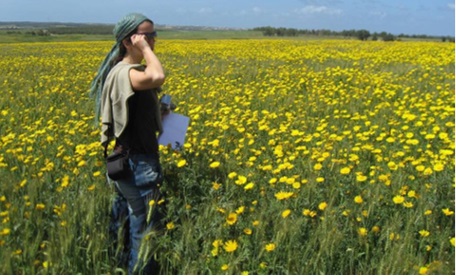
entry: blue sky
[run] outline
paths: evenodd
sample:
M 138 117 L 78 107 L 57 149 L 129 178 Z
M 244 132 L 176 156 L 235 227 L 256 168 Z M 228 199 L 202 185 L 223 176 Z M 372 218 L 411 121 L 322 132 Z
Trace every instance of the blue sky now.
M 114 23 L 125 14 L 132 11 L 144 13 L 158 24 L 245 28 L 264 26 L 282 27 L 302 29 L 327 29 L 337 31 L 353 29 L 366 29 L 372 32 L 380 32 L 384 31 L 395 34 L 455 35 L 455 2 L 450 0 L 197 0 L 193 1 L 163 0 L 0 0 L 0 21 L 76 22 L 99 23 Z

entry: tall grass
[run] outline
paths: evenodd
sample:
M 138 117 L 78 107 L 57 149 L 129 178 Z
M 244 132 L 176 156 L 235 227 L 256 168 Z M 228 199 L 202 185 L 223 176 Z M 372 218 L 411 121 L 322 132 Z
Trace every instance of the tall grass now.
M 165 92 L 172 95 L 180 113 L 190 116 L 191 124 L 182 152 L 161 147 L 161 160 L 166 176 L 163 186 L 165 201 L 155 203 L 154 207 L 166 209 L 165 228 L 148 233 L 142 247 L 142 255 L 156 257 L 166 274 L 454 274 L 454 44 L 413 42 L 303 41 L 263 40 L 160 40 L 156 51 L 168 71 Z M 1 122 L 0 159 L 0 257 L 3 261 L 0 270 L 4 274 L 100 274 L 125 273 L 125 267 L 115 258 L 122 250 L 108 235 L 109 214 L 113 191 L 106 181 L 98 128 L 93 122 L 93 100 L 88 98 L 88 87 L 101 60 L 112 45 L 108 42 L 0 44 Z

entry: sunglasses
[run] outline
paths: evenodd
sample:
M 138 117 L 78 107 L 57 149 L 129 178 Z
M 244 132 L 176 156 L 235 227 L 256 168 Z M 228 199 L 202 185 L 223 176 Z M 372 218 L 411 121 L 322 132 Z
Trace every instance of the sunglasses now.
M 149 40 L 154 38 L 157 37 L 157 32 L 155 31 L 148 33 L 136 33 L 140 35 L 145 35 L 148 40 L 149 38 Z

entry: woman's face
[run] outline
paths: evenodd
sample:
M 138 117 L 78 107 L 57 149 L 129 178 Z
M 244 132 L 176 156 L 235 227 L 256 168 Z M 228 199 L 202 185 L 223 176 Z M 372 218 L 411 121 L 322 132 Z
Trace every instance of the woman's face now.
M 152 50 L 154 50 L 155 42 L 155 38 L 156 34 L 155 31 L 154 26 L 151 22 L 147 21 L 145 21 L 139 25 L 137 31 L 138 34 L 145 34 L 146 36 L 146 40 L 149 44 Z

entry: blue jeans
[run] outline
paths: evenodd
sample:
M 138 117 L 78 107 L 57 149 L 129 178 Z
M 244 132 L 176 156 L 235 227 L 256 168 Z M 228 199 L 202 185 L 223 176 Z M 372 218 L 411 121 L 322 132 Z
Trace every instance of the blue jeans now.
M 158 265 L 152 257 L 148 263 L 144 263 L 138 259 L 139 251 L 143 235 L 154 227 L 159 227 L 161 217 L 157 209 L 157 203 L 161 197 L 159 186 L 163 179 L 161 167 L 157 157 L 144 154 L 135 154 L 130 156 L 129 164 L 133 172 L 132 177 L 115 181 L 116 187 L 120 194 L 116 199 L 114 203 L 112 212 L 117 220 L 122 219 L 121 216 L 115 215 L 125 213 L 125 210 L 120 210 L 128 206 L 129 232 L 129 242 L 130 250 L 128 260 L 128 270 L 129 274 L 143 273 L 146 274 L 153 274 L 158 273 Z M 114 221 L 113 223 L 116 233 L 122 225 L 122 221 Z M 150 215 L 150 206 L 149 202 L 155 200 L 154 209 Z M 123 199 L 128 204 L 122 204 Z

